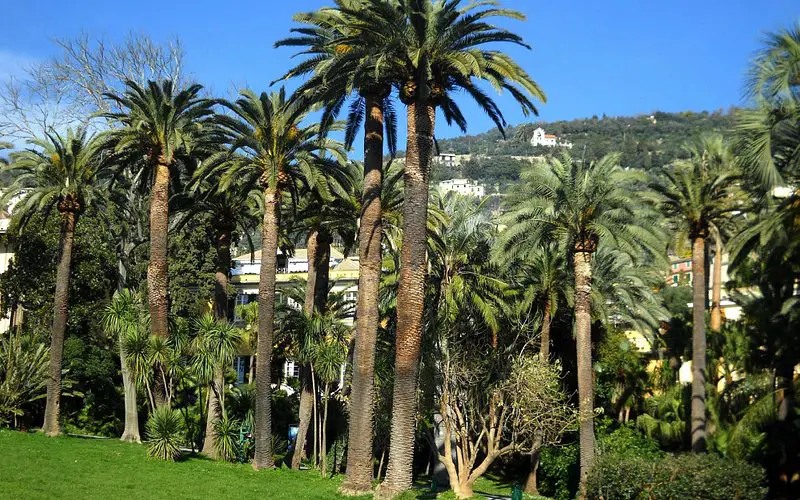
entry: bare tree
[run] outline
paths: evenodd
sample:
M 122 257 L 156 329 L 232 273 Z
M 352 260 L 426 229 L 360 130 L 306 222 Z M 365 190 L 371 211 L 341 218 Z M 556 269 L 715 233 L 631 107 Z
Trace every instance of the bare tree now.
M 115 43 L 104 38 L 92 38 L 85 33 L 72 38 L 54 39 L 60 53 L 52 59 L 24 68 L 23 77 L 10 79 L 0 86 L 0 134 L 19 139 L 39 135 L 44 131 L 62 128 L 69 125 L 85 125 L 94 112 L 113 111 L 114 102 L 104 99 L 103 93 L 121 90 L 125 81 L 132 80 L 143 86 L 149 80 L 172 80 L 178 86 L 187 82 L 184 72 L 184 52 L 179 39 L 174 39 L 162 44 L 154 41 L 145 34 L 131 32 L 123 41 Z
M 443 452 L 439 451 L 439 458 L 445 466 L 454 492 L 458 498 L 472 498 L 474 482 L 485 473 L 496 459 L 515 452 L 538 452 L 538 448 L 557 442 L 562 434 L 577 423 L 575 411 L 562 387 L 559 366 L 540 359 L 538 355 L 522 355 L 507 364 L 508 369 L 501 368 L 502 363 L 471 353 L 446 353 L 440 367 L 441 381 L 439 407 L 440 417 L 435 424 L 444 439 Z M 431 428 L 430 436 L 433 440 L 435 429 Z

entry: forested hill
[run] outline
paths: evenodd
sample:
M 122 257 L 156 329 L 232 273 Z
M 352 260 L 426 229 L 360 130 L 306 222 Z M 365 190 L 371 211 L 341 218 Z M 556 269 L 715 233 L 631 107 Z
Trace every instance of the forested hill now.
M 645 169 L 658 168 L 684 156 L 683 146 L 686 141 L 707 133 L 729 131 L 734 121 L 732 110 L 727 112 L 686 112 L 674 113 L 656 112 L 652 114 L 628 117 L 596 117 L 566 121 L 529 123 L 507 129 L 505 140 L 496 128 L 477 135 L 438 140 L 439 151 L 443 153 L 472 154 L 474 159 L 464 162 L 461 169 L 438 168 L 434 175 L 437 179 L 441 179 L 460 175 L 493 183 L 514 181 L 522 163 L 506 157 L 511 156 L 535 156 L 551 154 L 561 148 L 535 147 L 530 144 L 534 129 L 541 127 L 549 134 L 555 134 L 562 140 L 573 142 L 572 156 L 593 159 L 610 152 L 622 152 L 622 165 Z

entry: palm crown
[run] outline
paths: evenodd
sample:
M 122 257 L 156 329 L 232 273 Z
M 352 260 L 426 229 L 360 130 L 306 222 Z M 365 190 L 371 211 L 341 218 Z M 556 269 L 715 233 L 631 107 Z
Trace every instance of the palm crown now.
M 734 211 L 740 208 L 739 203 L 737 183 L 739 178 L 731 152 L 721 136 L 703 137 L 698 143 L 688 147 L 689 159 L 676 162 L 672 169 L 662 171 L 663 177 L 651 184 L 658 202 L 664 213 L 681 229 L 685 230 L 690 237 L 707 236 L 712 225 L 718 226 Z
M 13 153 L 9 171 L 14 177 L 13 183 L 3 196 L 4 204 L 19 196 L 24 196 L 15 206 L 15 211 L 19 216 L 23 226 L 35 212 L 49 211 L 54 207 L 63 212 L 67 211 L 79 213 L 102 197 L 101 179 L 108 165 L 102 152 L 104 143 L 101 138 L 89 135 L 85 129 L 72 130 L 68 129 L 66 137 L 54 132 L 47 133 L 43 139 L 33 139 L 29 142 L 33 147 L 24 151 Z
M 384 113 L 384 122 L 389 150 L 393 155 L 396 150 L 396 117 L 390 96 L 394 75 L 390 66 L 381 64 L 374 50 L 378 39 L 386 35 L 371 30 L 373 15 L 366 7 L 372 3 L 365 0 L 336 0 L 336 8 L 324 8 L 314 12 L 296 14 L 294 20 L 306 26 L 292 29 L 294 36 L 278 41 L 275 47 L 304 47 L 299 54 L 309 56 L 285 74 L 283 78 L 310 75 L 299 87 L 295 94 L 296 99 L 322 103 L 325 108 L 321 118 L 323 134 L 333 124 L 344 106 L 350 99 L 345 136 L 345 145 L 349 148 L 353 144 L 356 134 L 365 118 L 367 96 L 380 102 Z
M 538 165 L 522 173 L 522 182 L 509 196 L 506 204 L 508 211 L 502 220 L 509 228 L 501 233 L 499 250 L 511 258 L 523 258 L 538 247 L 538 242 L 552 241 L 568 251 L 595 252 L 599 239 L 636 257 L 644 251 L 652 256 L 660 255 L 664 246 L 663 235 L 657 230 L 655 213 L 646 207 L 635 189 L 635 182 L 644 180 L 640 174 L 619 167 L 619 154 L 610 154 L 597 161 L 589 162 L 574 160 L 567 152 L 558 157 L 549 159 L 546 165 Z
M 241 90 L 241 97 L 235 102 L 219 101 L 233 112 L 234 116 L 219 116 L 218 121 L 221 128 L 230 137 L 231 145 L 229 152 L 213 155 L 197 172 L 198 178 L 219 174 L 218 187 L 223 191 L 240 182 L 252 188 L 273 189 L 278 191 L 289 190 L 295 203 L 302 188 L 317 190 L 326 199 L 330 199 L 332 186 L 331 178 L 343 181 L 338 163 L 328 155 L 332 154 L 344 163 L 344 153 L 339 142 L 318 138 L 319 125 L 301 126 L 308 110 L 300 104 L 287 101 L 284 88 L 277 92 L 256 94 L 249 90 Z
M 204 156 L 206 148 L 221 141 L 222 137 L 213 125 L 214 117 L 214 101 L 200 97 L 202 85 L 196 84 L 183 89 L 176 89 L 170 80 L 160 82 L 149 82 L 145 88 L 132 81 L 128 81 L 122 94 L 105 94 L 106 98 L 114 102 L 123 111 L 98 114 L 122 126 L 111 129 L 109 133 L 114 140 L 116 152 L 120 155 L 120 165 L 142 166 L 149 171 L 141 180 L 151 182 L 154 174 L 152 167 L 158 163 L 173 168 L 179 165 L 190 166 L 189 157 Z M 145 165 L 140 161 L 146 158 Z

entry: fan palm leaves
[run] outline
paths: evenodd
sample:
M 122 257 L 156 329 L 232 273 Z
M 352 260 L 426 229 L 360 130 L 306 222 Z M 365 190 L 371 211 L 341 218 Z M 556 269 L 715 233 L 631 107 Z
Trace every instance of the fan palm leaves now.
M 48 435 L 59 435 L 62 362 L 64 338 L 68 316 L 69 290 L 73 248 L 76 226 L 80 215 L 89 206 L 103 200 L 103 178 L 108 172 L 107 155 L 103 154 L 104 142 L 102 138 L 89 135 L 86 129 L 68 130 L 65 136 L 54 132 L 45 133 L 45 137 L 30 139 L 30 148 L 13 154 L 11 166 L 5 167 L 14 180 L 3 196 L 2 203 L 7 204 L 11 199 L 20 198 L 13 209 L 22 229 L 35 213 L 49 214 L 54 207 L 59 213 L 61 220 L 60 252 L 57 270 L 50 352 L 50 377 L 48 381 L 47 400 L 43 429 Z

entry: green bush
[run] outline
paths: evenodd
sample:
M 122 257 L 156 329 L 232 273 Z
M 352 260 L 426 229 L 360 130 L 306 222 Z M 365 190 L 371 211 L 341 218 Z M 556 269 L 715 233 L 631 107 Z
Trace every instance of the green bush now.
M 232 419 L 226 416 L 214 422 L 214 431 L 216 439 L 215 445 L 216 451 L 220 459 L 230 462 L 234 462 L 238 459 L 239 445 L 239 438 L 241 423 L 237 420 Z
M 155 409 L 149 417 L 146 426 L 146 432 L 148 451 L 148 456 L 166 461 L 173 461 L 180 457 L 181 453 L 180 448 L 181 440 L 184 434 L 184 424 L 183 419 L 179 412 L 167 406 L 162 406 Z
M 715 455 L 690 454 L 670 455 L 662 459 L 626 456 L 618 453 L 610 453 L 601 456 L 589 476 L 587 484 L 587 497 L 606 500 L 641 499 L 693 499 L 724 500 L 735 499 L 739 500 L 762 499 L 766 494 L 764 469 L 756 465 L 742 461 L 735 461 Z

